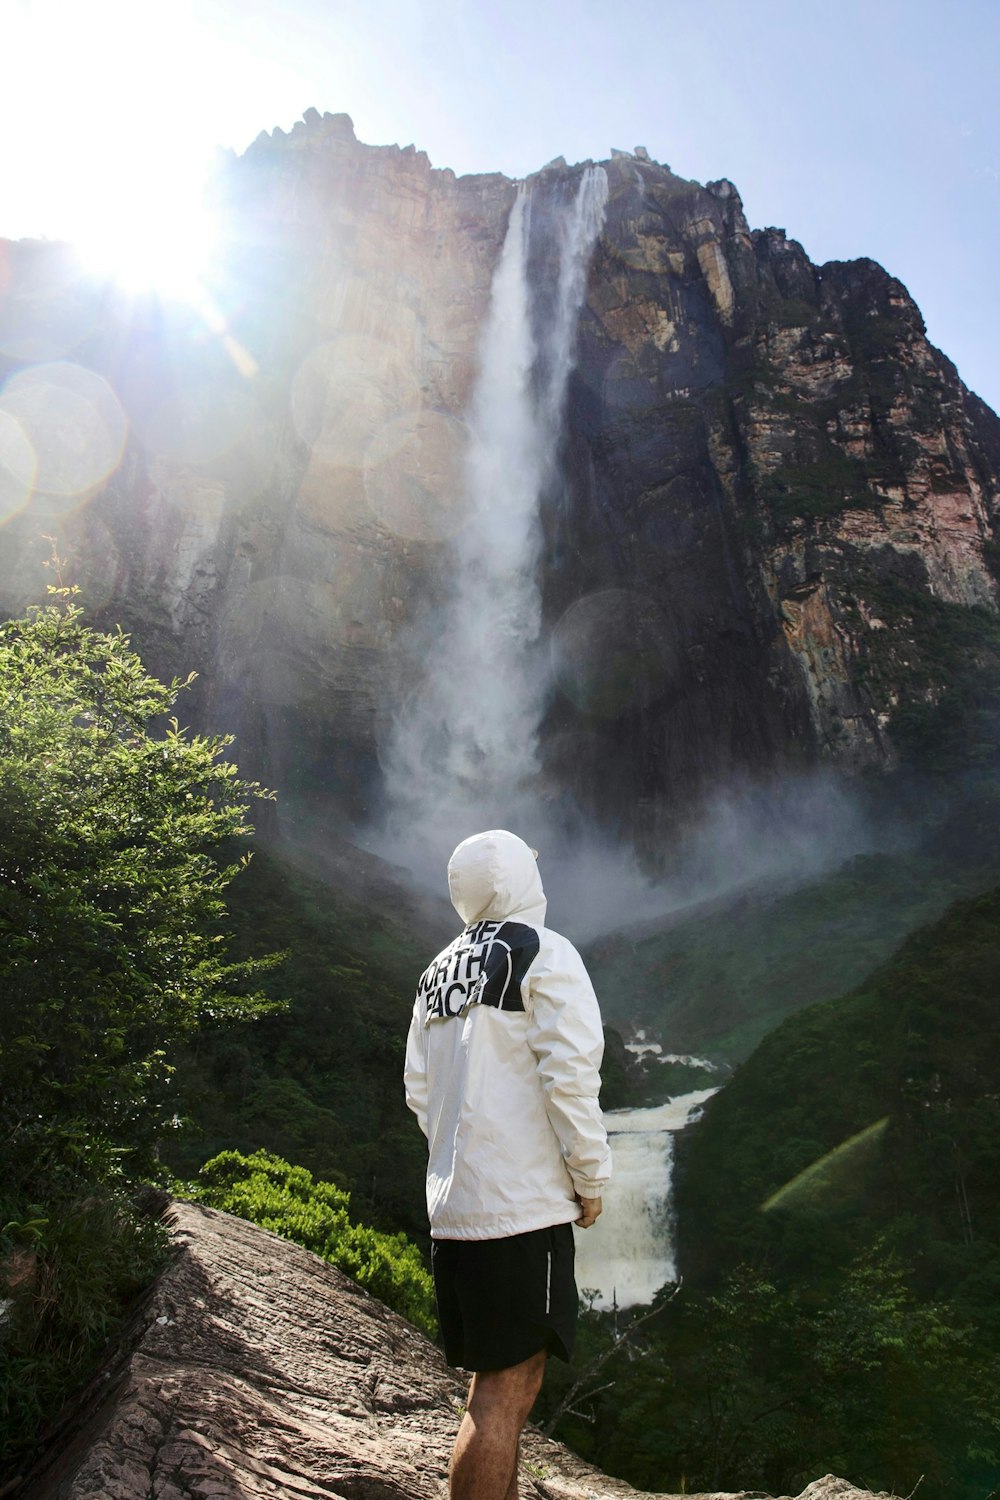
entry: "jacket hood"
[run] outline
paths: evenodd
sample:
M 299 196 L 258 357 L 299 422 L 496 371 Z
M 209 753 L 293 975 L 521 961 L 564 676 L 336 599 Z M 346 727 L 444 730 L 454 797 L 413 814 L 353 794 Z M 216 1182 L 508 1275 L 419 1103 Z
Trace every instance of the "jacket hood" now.
M 503 830 L 492 830 L 472 836 L 458 845 L 451 857 L 448 867 L 449 892 L 455 909 L 466 925 L 482 920 L 501 921 L 516 917 L 535 926 L 544 926 L 546 902 L 535 856 L 527 844 L 517 836 Z

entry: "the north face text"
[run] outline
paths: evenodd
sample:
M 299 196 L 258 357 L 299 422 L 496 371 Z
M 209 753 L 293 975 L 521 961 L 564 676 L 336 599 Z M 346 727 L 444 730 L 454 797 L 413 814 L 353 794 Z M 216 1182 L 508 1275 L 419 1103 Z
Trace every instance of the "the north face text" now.
M 520 984 L 539 950 L 539 939 L 535 929 L 519 923 L 482 921 L 469 926 L 438 957 L 422 975 L 417 987 L 417 997 L 425 997 L 425 1024 L 435 1019 L 447 1019 L 462 1015 L 471 1004 L 486 1004 L 502 1010 L 524 1011 Z

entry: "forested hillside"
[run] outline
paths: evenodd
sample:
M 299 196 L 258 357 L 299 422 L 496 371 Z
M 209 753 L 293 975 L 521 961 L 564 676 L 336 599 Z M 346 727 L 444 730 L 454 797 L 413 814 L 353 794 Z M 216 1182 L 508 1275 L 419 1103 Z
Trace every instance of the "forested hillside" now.
M 738 1259 L 760 1260 L 782 1276 L 832 1277 L 858 1248 L 886 1235 L 912 1265 L 917 1285 L 929 1295 L 950 1300 L 985 1327 L 1000 1318 L 1000 1058 L 1000 889 L 954 907 L 939 923 L 914 935 L 894 958 L 847 997 L 813 1007 L 787 1020 L 764 1041 L 713 1101 L 687 1144 L 678 1195 L 688 1273 L 709 1284 Z
M 835 998 L 863 981 L 912 931 L 939 916 L 952 901 L 988 887 L 1000 873 L 1000 867 L 919 850 L 858 855 L 830 873 L 807 882 L 763 882 L 729 896 L 686 909 L 657 924 L 612 935 L 588 949 L 587 956 L 607 1022 L 620 1027 L 642 1027 L 670 1052 L 696 1052 L 727 1063 L 739 1062 L 788 1015 L 821 1000 Z
M 713 1489 L 739 1482 L 778 1492 L 830 1469 L 874 1489 L 973 1500 L 992 1494 L 1000 1464 L 1000 1359 L 1000 889 L 954 906 L 940 922 L 911 936 L 899 953 L 852 993 L 790 1016 L 738 1069 L 683 1142 L 676 1197 L 683 1289 L 583 1385 L 557 1431 L 603 1466 L 639 1484 Z M 619 1320 L 591 1313 L 586 1320 L 585 1347 L 592 1356 L 610 1349 Z

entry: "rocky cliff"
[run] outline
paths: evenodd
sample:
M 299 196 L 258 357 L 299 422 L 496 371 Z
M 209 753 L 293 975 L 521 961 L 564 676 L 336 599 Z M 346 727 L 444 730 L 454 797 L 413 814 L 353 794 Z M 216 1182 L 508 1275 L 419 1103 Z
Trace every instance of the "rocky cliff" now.
M 216 191 L 225 237 L 202 305 L 138 303 L 80 276 L 60 246 L 7 246 L 0 344 L 13 377 L 3 395 L 5 484 L 0 608 L 13 612 L 43 591 L 50 534 L 94 612 L 129 627 L 154 668 L 199 670 L 196 718 L 238 733 L 244 767 L 282 789 L 285 818 L 364 820 L 380 797 L 379 755 L 402 681 L 420 670 L 413 629 L 447 593 L 452 539 L 463 522 L 462 449 L 480 337 L 516 185 L 499 175 L 456 177 L 414 150 L 359 144 L 347 116 L 309 112 L 288 136 L 277 130 L 220 168 Z M 942 697 L 957 665 L 989 649 L 997 608 L 1000 424 L 926 338 L 920 314 L 903 286 L 870 260 L 817 267 L 781 229 L 750 230 L 733 184 L 687 182 L 640 151 L 611 155 L 605 222 L 591 262 L 556 477 L 542 497 L 541 609 L 555 682 L 540 738 L 548 796 L 569 792 L 583 807 L 648 840 L 721 780 L 825 760 L 847 769 L 895 764 L 899 714 Z M 80 474 L 24 477 L 23 434 L 42 455 L 68 412 L 87 429 L 70 444 Z M 536 178 L 539 204 L 578 171 L 557 160 Z M 936 648 L 956 610 L 964 624 L 952 655 Z M 99 391 L 80 384 L 79 368 L 100 375 Z M 540 286 L 547 246 L 534 250 Z
M 426 1500 L 446 1493 L 445 1474 L 465 1390 L 436 1349 L 412 1327 L 314 1255 L 229 1215 L 178 1202 L 174 1207 L 176 1257 L 137 1313 L 127 1337 L 64 1420 L 26 1486 L 15 1486 L 19 1500 L 132 1500 L 141 1495 L 163 1500 L 297 1500 L 328 1495 L 353 1500 Z M 530 1429 L 523 1444 L 521 1493 L 551 1500 L 625 1500 L 640 1493 L 583 1463 L 565 1448 Z M 808 1486 L 799 1500 L 865 1500 L 866 1493 L 830 1475 Z M 711 1500 L 750 1500 L 743 1495 Z
M 960 382 L 952 366 L 927 342 L 919 312 L 902 286 L 871 261 L 813 267 L 800 246 L 775 229 L 750 233 L 734 186 L 724 180 L 701 188 L 643 160 L 617 158 L 609 165 L 613 186 L 606 229 L 593 273 L 570 439 L 581 493 L 563 532 L 595 582 L 628 583 L 652 600 L 669 638 L 669 669 L 649 682 L 648 701 L 602 732 L 631 764 L 639 796 L 655 796 L 671 783 L 690 786 L 699 774 L 717 778 L 741 767 L 773 764 L 798 751 L 852 766 L 893 762 L 891 718 L 900 701 L 941 688 L 915 671 L 912 620 L 898 604 L 890 616 L 881 603 L 893 583 L 948 604 L 996 609 L 997 585 L 987 560 L 997 521 L 1000 423 Z

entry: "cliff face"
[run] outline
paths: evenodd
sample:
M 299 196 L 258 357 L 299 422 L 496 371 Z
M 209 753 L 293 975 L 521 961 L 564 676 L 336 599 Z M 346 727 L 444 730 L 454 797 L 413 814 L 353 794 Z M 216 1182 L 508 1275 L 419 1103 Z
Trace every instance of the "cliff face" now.
M 618 156 L 610 164 L 611 196 L 583 323 L 569 438 L 574 498 L 551 524 L 557 553 L 573 560 L 550 574 L 549 595 L 624 584 L 640 594 L 660 640 L 650 650 L 656 665 L 627 711 L 598 728 L 592 766 L 627 764 L 635 799 L 657 801 L 667 788 L 721 778 L 735 769 L 779 764 L 791 754 L 820 755 L 847 767 L 894 762 L 891 714 L 902 701 L 941 692 L 941 679 L 916 669 L 912 610 L 883 608 L 893 583 L 945 603 L 996 611 L 998 590 L 987 561 L 1000 510 L 999 422 L 960 382 L 952 365 L 927 342 L 919 312 L 902 286 L 871 261 L 815 267 L 782 230 L 749 231 L 736 190 L 726 180 L 698 187 L 645 160 Z
M 989 565 L 1000 503 L 1000 424 L 926 340 L 919 313 L 902 286 L 870 261 L 814 267 L 782 230 L 750 231 L 731 183 L 693 184 L 637 154 L 611 157 L 606 221 L 592 261 L 563 438 L 561 476 L 543 498 L 542 607 L 558 685 L 541 733 L 545 771 L 551 784 L 627 828 L 669 826 L 678 805 L 727 776 L 827 758 L 846 767 L 894 762 L 893 712 L 942 692 L 942 679 L 913 645 L 913 597 L 996 614 L 998 589 Z M 501 176 L 455 178 L 415 151 L 359 145 L 347 117 L 309 113 L 290 135 L 264 136 L 218 175 L 226 238 L 209 303 L 198 309 L 137 303 L 78 279 L 53 247 L 8 247 L 0 341 L 10 368 L 69 359 L 104 377 L 128 420 L 124 457 L 109 479 L 9 502 L 0 567 L 0 608 L 13 612 L 42 593 L 49 533 L 92 609 L 128 626 L 157 670 L 198 669 L 197 718 L 238 733 L 244 767 L 283 789 L 286 809 L 364 817 L 378 791 L 378 757 L 416 621 L 448 591 L 449 541 L 462 521 L 461 458 L 480 335 L 516 185 Z

